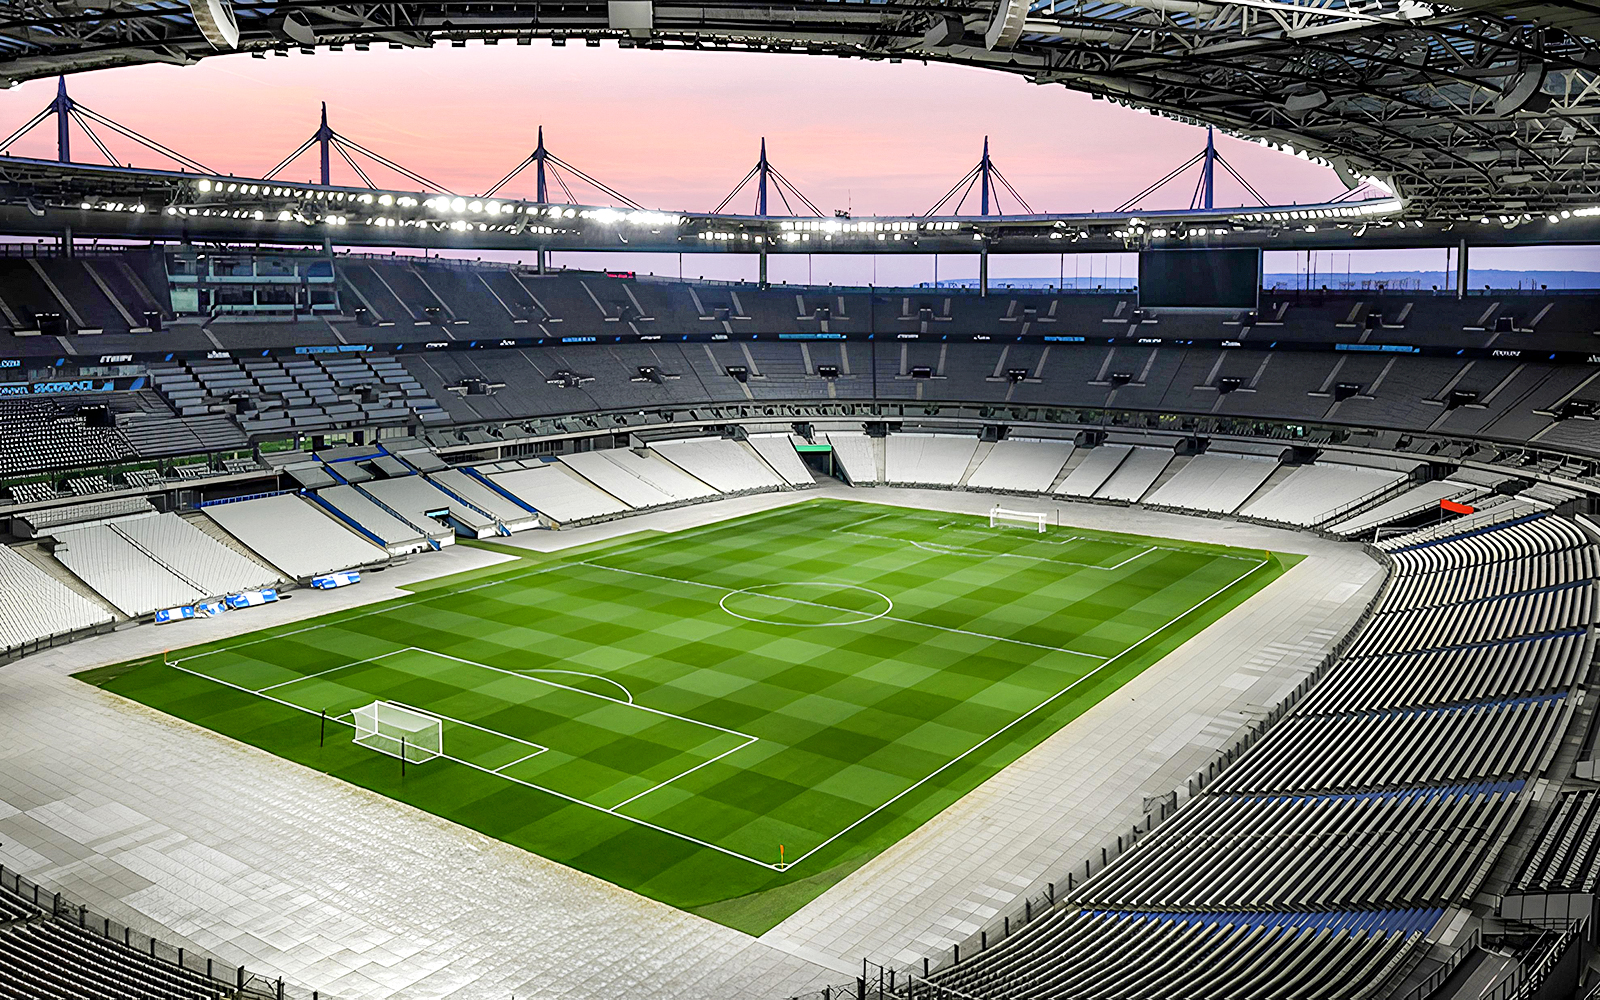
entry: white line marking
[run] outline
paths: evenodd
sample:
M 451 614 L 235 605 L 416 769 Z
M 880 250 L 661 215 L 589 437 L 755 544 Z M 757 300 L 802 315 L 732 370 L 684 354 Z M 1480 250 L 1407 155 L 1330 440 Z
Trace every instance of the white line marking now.
M 834 533 L 912 546 L 932 553 L 979 558 L 1009 558 L 1108 571 L 1120 568 L 1133 559 L 1126 559 L 1112 566 L 1039 556 L 1032 556 L 1021 553 L 993 552 L 945 542 L 923 542 L 856 531 L 850 526 L 831 529 Z M 1105 544 L 1127 549 L 1135 547 L 1129 544 L 1091 537 L 1074 535 L 1063 539 L 1024 538 L 1031 544 L 1067 545 L 1079 542 L 1091 544 Z M 1152 551 L 1165 551 L 1203 555 L 1212 558 L 1254 562 L 1250 557 L 1206 552 L 1200 550 L 1170 546 L 1150 546 L 1132 558 L 1138 558 Z
M 390 653 L 385 653 L 344 664 L 306 675 L 302 675 L 289 680 L 266 686 L 252 693 L 260 694 L 263 692 L 290 685 L 362 664 L 376 661 L 392 654 L 392 650 Z
M 621 690 L 627 703 L 634 704 L 635 700 L 631 692 L 626 686 L 615 680 L 601 675 L 579 671 L 553 668 L 522 668 L 512 672 L 522 675 L 537 673 L 551 673 L 591 678 L 611 685 Z
M 1020 645 L 1092 659 L 1104 662 L 1107 658 L 1074 650 L 947 626 L 942 626 L 885 614 L 881 620 L 961 634 L 997 642 Z M 604 570 L 731 593 L 740 592 L 737 588 L 700 582 L 584 561 L 582 565 Z M 782 599 L 802 604 L 812 603 L 790 598 Z M 826 605 L 815 605 L 833 610 L 845 610 Z M 867 619 L 875 622 L 880 618 Z
M 1267 564 L 1267 560 L 1261 560 L 1244 573 L 1131 646 L 1102 663 L 970 748 L 864 815 L 834 835 L 788 863 L 789 867 L 799 864 L 837 839 L 977 750 L 1086 680 L 1092 677 L 1109 665 L 1207 603 Z
M 1108 570 L 1116 570 L 1156 550 L 1156 547 L 1152 546 L 1123 560 L 1121 562 L 1104 568 Z
M 611 807 L 608 811 L 615 813 L 624 806 L 654 791 L 710 764 L 714 763 L 731 754 L 748 746 L 752 743 L 757 742 L 757 738 L 752 736 L 748 738 L 747 742 L 743 743 L 659 783 Z
M 750 622 L 798 627 L 829 627 L 860 624 L 886 617 L 893 608 L 893 601 L 880 592 L 856 585 L 834 583 L 826 581 L 808 581 L 804 582 L 763 584 L 752 587 L 729 591 L 719 601 L 719 607 L 729 615 Z M 728 599 L 739 594 L 747 594 L 807 606 L 866 616 L 849 621 L 807 623 L 801 622 L 781 622 L 744 615 L 730 609 L 727 605 Z M 777 594 L 759 593 L 764 589 L 784 586 L 808 586 L 858 590 L 881 598 L 886 604 L 885 610 L 876 614 L 828 605 Z
M 546 752 L 548 748 L 541 747 L 541 748 L 532 753 L 494 769 L 492 773 L 499 775 L 501 771 Z
M 1149 633 L 1137 642 L 1131 645 L 1119 653 L 1109 658 L 1100 658 L 1076 651 L 1063 649 L 996 637 L 963 630 L 930 625 L 926 623 L 900 619 L 890 619 L 907 624 L 916 625 L 980 637 L 1002 642 L 1011 642 L 1097 659 L 1102 659 L 1102 662 L 1087 673 L 1075 680 L 1060 691 L 1041 702 L 961 754 L 942 765 L 938 768 L 852 823 L 792 861 L 782 864 L 775 864 L 750 857 L 739 852 L 654 823 L 614 811 L 641 796 L 635 796 L 609 809 L 593 804 L 564 793 L 549 789 L 531 782 L 500 773 L 500 769 L 492 770 L 474 763 L 444 755 L 444 758 L 486 774 L 490 774 L 503 779 L 528 788 L 548 794 L 568 802 L 622 819 L 665 834 L 715 851 L 773 871 L 786 871 L 813 855 L 853 829 L 927 782 L 975 751 L 987 744 L 1020 722 L 1051 703 L 1084 681 L 1095 675 L 1106 666 L 1142 645 L 1147 641 L 1200 608 L 1262 567 L 1268 564 L 1269 560 L 1264 559 L 1257 561 L 1253 561 L 1251 568 L 1201 601 L 1180 614 L 1161 627 Z M 255 691 L 227 681 L 179 665 L 186 661 L 212 655 L 216 653 L 229 651 L 271 640 L 304 633 L 331 626 L 337 626 L 345 622 L 397 610 L 408 607 L 426 603 L 439 596 L 452 596 L 457 594 L 468 593 L 489 587 L 496 586 L 517 581 L 532 576 L 560 569 L 569 569 L 575 566 L 586 566 L 643 576 L 712 589 L 723 590 L 730 589 L 692 581 L 677 580 L 676 578 L 666 577 L 636 571 L 626 570 L 591 562 L 587 560 L 577 560 L 575 561 L 562 561 L 535 568 L 525 572 L 491 580 L 465 587 L 457 588 L 443 588 L 427 592 L 413 600 L 397 603 L 386 603 L 376 606 L 370 610 L 354 615 L 343 616 L 333 621 L 324 621 L 298 629 L 266 635 L 259 638 L 206 651 L 190 656 L 168 661 L 164 661 L 166 665 L 201 679 L 220 684 L 248 694 L 253 694 L 291 709 L 304 712 L 313 716 L 319 716 L 319 712 L 283 700 L 261 692 Z M 662 715 L 693 723 L 699 725 L 720 730 L 727 733 L 745 738 L 747 742 L 710 760 L 704 762 L 646 791 L 643 795 L 677 779 L 682 776 L 718 760 L 758 739 L 759 738 L 711 724 L 685 718 L 634 704 L 631 700 L 625 702 L 578 688 L 572 688 L 537 678 L 529 677 L 526 673 L 494 667 L 429 650 L 424 650 L 417 647 L 406 647 L 407 649 L 442 657 L 464 663 L 542 683 L 620 704 L 626 704 Z M 607 557 L 632 554 L 641 549 L 651 547 L 668 541 L 681 540 L 689 535 L 685 532 L 675 532 L 620 551 L 606 553 Z M 467 723 L 463 723 L 458 720 L 451 719 L 451 721 L 487 732 L 502 736 L 503 738 L 528 745 L 539 746 L 526 741 Z M 1215 558 L 1223 558 L 1248 561 L 1247 557 L 1228 555 L 1217 553 L 1202 552 L 1197 554 L 1211 555 Z M 782 513 L 788 508 L 778 508 L 773 510 L 752 515 L 745 519 L 767 516 Z M 1151 549 L 1171 551 L 1192 552 L 1197 550 L 1177 548 L 1165 546 L 1152 546 Z M 334 718 L 335 723 L 354 729 L 353 722 L 347 722 L 340 718 Z M 892 511 L 867 520 L 873 520 L 896 513 Z M 886 540 L 900 542 L 904 545 L 904 540 L 885 537 Z M 704 527 L 721 526 L 724 522 L 718 522 L 714 525 L 708 525 Z M 520 761 L 513 761 L 512 764 L 502 765 L 502 769 Z M 859 537 L 884 537 L 878 536 L 863 535 Z M 850 532 L 833 529 L 842 533 L 851 534 Z M 1132 558 L 1137 558 L 1147 553 L 1148 551 Z M 1092 542 L 1098 539 L 1084 539 Z M 317 675 L 307 675 L 306 679 Z M 987 553 L 979 553 L 986 555 L 994 555 Z M 353 663 L 344 666 L 357 665 Z M 320 673 L 333 672 L 329 670 Z M 270 689 L 263 688 L 263 692 Z M 869 523 L 865 521 L 857 523 Z M 343 668 L 332 668 L 335 670 Z M 368 658 L 377 659 L 378 657 Z M 281 685 L 272 685 L 276 687 Z
M 594 804 L 573 796 L 521 779 L 511 776 L 464 759 L 454 757 L 443 753 L 441 758 L 531 789 L 551 795 L 571 803 L 658 831 L 663 833 L 756 865 L 775 871 L 784 870 L 777 865 L 750 857 L 741 853 L 669 828 L 636 817 L 628 816 Z M 182 666 L 174 660 L 166 665 L 199 678 L 223 685 L 248 694 L 253 694 L 288 708 L 303 712 L 314 717 L 320 717 L 320 712 L 265 694 L 260 694 L 245 687 Z M 494 733 L 510 741 L 539 746 L 510 736 L 480 727 L 472 726 L 486 732 Z M 332 721 L 350 728 L 355 728 L 353 723 L 344 721 L 342 717 L 334 717 Z M 438 655 L 445 655 L 421 649 L 417 651 Z M 589 694 L 594 697 L 605 697 L 582 691 L 578 693 Z M 707 723 L 698 724 L 720 729 Z M 732 733 L 732 729 L 722 731 Z M 411 650 L 416 647 L 406 647 Z M 477 664 L 486 667 L 489 665 Z M 743 736 L 747 734 L 734 734 Z M 473 661 L 461 661 L 469 663 Z M 535 679 L 523 677 L 529 680 Z

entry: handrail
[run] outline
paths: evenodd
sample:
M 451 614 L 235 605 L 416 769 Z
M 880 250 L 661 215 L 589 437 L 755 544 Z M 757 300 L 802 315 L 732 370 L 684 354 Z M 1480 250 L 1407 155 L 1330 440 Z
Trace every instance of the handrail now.
M 1467 940 L 1455 949 L 1447 959 L 1426 978 L 1399 1000 L 1425 1000 L 1447 980 L 1466 957 L 1482 946 L 1481 928 L 1474 928 L 1468 936 Z
M 50 890 L 0 863 L 0 892 L 8 892 L 39 910 L 43 919 L 53 920 L 105 937 L 152 959 L 174 965 L 192 975 L 202 976 L 214 982 L 217 993 L 238 1000 L 332 1000 L 317 991 L 306 991 L 287 983 L 280 977 L 274 979 L 250 972 L 243 966 L 225 962 L 209 952 L 190 944 L 174 945 L 162 939 L 135 930 L 127 924 L 96 912 L 56 890 Z
M 1518 1000 L 1533 996 L 1579 935 L 1588 933 L 1589 918 L 1585 917 L 1571 922 L 1542 952 L 1532 958 L 1526 957 L 1510 970 L 1493 986 L 1482 993 L 1481 1000 Z M 1530 952 L 1536 951 L 1549 934 L 1548 930 L 1538 938 Z
M 1342 518 L 1348 513 L 1360 509 L 1388 493 L 1399 492 L 1415 482 L 1410 475 L 1404 475 L 1397 479 L 1386 483 L 1322 515 L 1312 525 L 1318 527 L 1333 523 Z

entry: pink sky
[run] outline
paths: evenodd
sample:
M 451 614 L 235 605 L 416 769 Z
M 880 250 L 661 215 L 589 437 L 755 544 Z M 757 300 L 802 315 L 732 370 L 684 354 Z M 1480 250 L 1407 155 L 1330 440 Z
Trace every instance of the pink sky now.
M 1202 147 L 1204 131 L 1001 73 L 953 67 L 739 53 L 659 52 L 538 43 L 413 51 L 329 52 L 280 58 L 219 57 L 188 67 L 153 66 L 102 72 L 69 79 L 73 98 L 222 172 L 261 175 L 313 131 L 323 99 L 335 130 L 461 193 L 482 192 L 531 150 L 542 123 L 550 150 L 651 208 L 705 211 L 715 206 L 753 164 L 760 138 L 767 137 L 771 162 L 825 211 L 847 207 L 859 215 L 925 212 L 976 160 L 986 134 L 996 163 L 1036 211 L 1109 210 Z M 1219 137 L 1219 150 L 1273 203 L 1323 201 L 1343 191 L 1330 170 L 1251 144 Z M 55 81 L 41 79 L 6 92 L 0 124 L 13 129 L 52 98 Z M 1593 254 L 1541 252 L 1525 266 L 1600 266 Z M 685 273 L 744 276 L 748 263 L 699 259 Z M 862 263 L 819 261 L 817 280 L 849 280 Z M 1407 254 L 1363 267 L 1437 266 L 1442 254 Z M 13 148 L 19 155 L 53 155 L 52 138 L 40 132 Z M 1148 207 L 1187 205 L 1193 173 Z M 883 260 L 882 269 L 925 281 L 929 264 Z M 109 143 L 118 155 L 142 165 L 161 165 L 121 140 Z M 1058 263 L 1020 260 L 1014 273 L 1055 274 Z M 1218 204 L 1243 203 L 1243 191 L 1219 178 Z M 309 154 L 284 176 L 309 181 L 317 169 Z M 74 156 L 85 161 L 96 151 L 75 134 Z M 346 166 L 335 162 L 335 182 L 357 183 Z M 957 260 L 948 262 L 940 276 L 966 273 Z M 789 280 L 804 280 L 804 267 L 790 261 Z M 376 182 L 410 187 L 380 170 Z M 532 196 L 531 176 L 524 187 L 510 194 Z M 750 211 L 743 195 L 733 210 Z

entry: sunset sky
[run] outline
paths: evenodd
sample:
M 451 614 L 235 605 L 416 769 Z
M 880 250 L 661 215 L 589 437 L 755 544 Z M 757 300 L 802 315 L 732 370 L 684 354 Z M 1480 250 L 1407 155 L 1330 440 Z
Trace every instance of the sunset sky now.
M 259 177 L 315 130 L 319 102 L 326 100 L 334 129 L 460 193 L 482 192 L 532 150 L 541 123 L 550 150 L 652 209 L 706 210 L 715 206 L 753 164 L 763 135 L 773 164 L 825 211 L 848 208 L 857 214 L 924 213 L 977 159 L 986 134 L 998 167 L 1036 211 L 1110 210 L 1202 147 L 1204 131 L 1092 100 L 1087 96 L 992 71 L 773 54 L 660 52 L 539 43 L 412 51 L 320 52 L 314 56 L 213 58 L 193 67 L 141 67 L 74 76 L 68 86 L 75 100 L 221 171 Z M 1330 170 L 1248 143 L 1219 138 L 1221 153 L 1273 203 L 1324 201 L 1344 190 Z M 1587 248 L 1475 254 L 1479 267 L 1600 268 L 1600 252 Z M 43 79 L 14 88 L 0 99 L 0 126 L 16 128 L 52 98 L 56 81 Z M 1438 251 L 1357 254 L 1351 270 L 1440 268 L 1445 254 Z M 873 281 L 871 259 L 815 258 L 813 280 Z M 882 258 L 876 266 L 878 283 L 929 280 L 931 260 Z M 686 256 L 685 274 L 750 278 L 750 261 Z M 1062 265 L 1053 257 L 997 261 L 997 275 L 1054 275 Z M 42 129 L 12 148 L 17 155 L 53 155 L 53 129 Z M 1193 174 L 1147 207 L 1187 206 Z M 115 153 L 140 165 L 165 166 L 159 158 L 107 138 Z M 773 279 L 806 280 L 805 260 L 774 261 Z M 676 274 L 677 260 L 633 258 L 612 264 Z M 1244 203 L 1244 192 L 1219 175 L 1218 204 Z M 941 256 L 940 277 L 964 276 L 975 264 Z M 284 176 L 309 181 L 317 169 L 310 154 Z M 1345 270 L 1345 254 L 1324 255 L 1318 270 Z M 85 137 L 74 135 L 75 159 L 97 155 Z M 1268 270 L 1294 270 L 1290 255 L 1270 255 Z M 379 184 L 414 187 L 379 169 L 372 175 Z M 335 182 L 358 183 L 346 166 L 336 162 Z M 1095 271 L 1117 273 L 1118 262 L 1101 257 Z M 507 193 L 532 197 L 531 174 L 524 185 Z M 732 209 L 752 210 L 744 196 Z

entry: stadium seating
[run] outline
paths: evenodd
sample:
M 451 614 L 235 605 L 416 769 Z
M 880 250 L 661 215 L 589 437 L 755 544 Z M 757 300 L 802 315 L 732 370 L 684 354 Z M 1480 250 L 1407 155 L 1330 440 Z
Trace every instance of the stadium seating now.
M 706 499 L 717 496 L 717 490 L 693 476 L 655 452 L 616 448 L 594 453 L 623 471 L 641 481 L 659 493 L 669 497 L 675 503 Z
M 723 439 L 698 438 L 655 442 L 650 448 L 722 494 L 735 494 L 780 489 L 787 485 L 757 453 L 743 442 Z
M 1494 859 L 1573 710 L 1573 686 L 1593 655 L 1595 545 L 1575 524 L 1545 514 L 1393 545 L 1394 580 L 1363 633 L 1303 702 L 1167 820 L 1061 900 L 1008 936 L 933 973 L 937 984 L 964 995 L 998 997 L 1339 996 L 1353 968 L 1369 970 L 1360 981 L 1377 989 L 1446 910 L 1473 891 Z M 1358 937 L 1344 966 L 1330 971 L 1322 960 L 1337 947 L 1344 927 Z M 1232 963 L 1229 933 L 1250 940 Z M 1515 602 L 1511 608 L 1486 609 L 1484 601 Z M 1308 939 L 1294 936 L 1309 924 L 1319 931 Z
M 472 537 L 487 537 L 495 533 L 497 522 L 495 518 L 448 494 L 422 476 L 409 476 L 363 483 L 359 487 L 366 495 L 392 511 L 408 523 L 422 530 L 433 540 L 442 544 L 453 542 L 456 532 L 441 522 L 441 518 L 429 517 L 430 512 L 449 511 L 449 520 Z
M 561 462 L 535 462 L 522 469 L 491 474 L 490 478 L 497 486 L 518 497 L 557 524 L 566 525 L 619 515 L 630 510 L 628 505 L 595 485 Z M 586 453 L 619 479 L 631 476 L 592 453 Z
M 58 906 L 58 898 L 50 894 L 36 906 L 37 897 L 20 891 L 26 887 L 11 873 L 0 886 L 0 1000 L 215 1000 L 238 993 L 233 985 L 175 962 L 155 957 L 157 949 L 153 942 L 148 954 L 110 934 L 111 922 L 98 917 L 88 920 L 86 911 L 76 906 Z M 250 995 L 263 995 L 253 983 Z
M 536 515 L 524 505 L 498 489 L 490 482 L 469 469 L 448 469 L 429 474 L 428 480 L 451 495 L 471 504 L 473 508 L 493 518 L 510 532 L 537 526 Z
M 827 442 L 831 447 L 837 466 L 852 485 L 871 485 L 882 481 L 877 466 L 877 454 L 873 440 L 860 433 L 830 433 L 826 434 Z
M 111 522 L 111 527 L 179 577 L 191 583 L 208 597 L 277 584 L 281 579 L 277 573 L 238 553 L 175 514 L 167 513 L 124 518 Z
M 1600 792 L 1586 790 L 1562 795 L 1510 887 L 1514 893 L 1555 892 L 1594 893 L 1600 886 Z
M 1101 489 L 1134 450 L 1131 446 L 1108 444 L 1088 451 L 1083 458 L 1068 474 L 1057 489 L 1062 496 L 1092 497 Z
M 1233 512 L 1263 485 L 1279 466 L 1276 460 L 1257 456 L 1220 453 L 1207 453 L 1192 458 L 1168 480 L 1152 491 L 1146 498 L 1147 502 L 1154 505 L 1224 514 Z
M 1091 495 L 1098 499 L 1137 502 L 1151 487 L 1174 459 L 1173 451 L 1162 448 L 1135 447 L 1123 459 L 1109 477 Z
M 1421 512 L 1438 509 L 1441 499 L 1469 505 L 1484 493 L 1479 487 L 1447 479 L 1418 485 L 1351 516 L 1326 525 L 1329 532 L 1347 537 L 1356 537 L 1379 527 Z
M 885 440 L 885 482 L 899 484 L 950 487 L 958 485 L 965 477 L 979 444 L 976 437 L 903 433 L 892 435 Z
M 146 552 L 109 523 L 57 530 L 54 535 L 56 544 L 53 550 L 54 557 L 125 615 L 135 618 L 162 609 L 191 604 L 214 595 L 203 591 L 149 556 Z
M 290 494 L 274 496 L 206 507 L 204 513 L 270 564 L 292 579 L 302 580 L 332 572 L 385 563 L 389 557 L 389 552 L 375 540 L 363 537 L 318 508 L 312 501 Z
M 788 485 L 798 487 L 815 486 L 815 478 L 798 455 L 790 435 L 786 434 L 757 433 L 749 436 L 749 444 Z
M 372 540 L 382 544 L 392 555 L 422 551 L 428 548 L 427 537 L 422 531 L 379 504 L 355 486 L 347 484 L 341 484 L 316 491 L 317 501 L 325 508 Z
M 136 457 L 133 447 L 116 428 L 90 427 L 75 409 L 64 407 L 57 402 L 13 399 L 0 401 L 0 423 L 7 430 L 0 438 L 0 475 L 15 475 L 114 463 Z
M 1346 505 L 1389 487 L 1404 479 L 1404 473 L 1335 463 L 1299 467 L 1273 487 L 1239 508 L 1238 513 L 1243 516 L 1301 526 L 1309 526 L 1325 521 Z
M 645 509 L 673 504 L 681 501 L 678 496 L 661 489 L 615 462 L 604 452 L 582 452 L 560 457 L 559 461 L 578 475 L 623 504 L 623 508 L 611 510 L 609 504 L 602 504 L 608 513 L 614 513 L 626 508 Z M 539 503 L 530 500 L 537 508 Z
M 1072 454 L 1074 446 L 1071 442 L 1016 439 L 1007 439 L 996 443 L 967 481 L 968 488 L 1011 492 L 1044 493 L 1049 491 Z
M 0 650 L 17 648 L 53 636 L 67 634 L 109 623 L 115 618 L 109 611 L 79 594 L 38 567 L 12 548 L 0 545 Z

